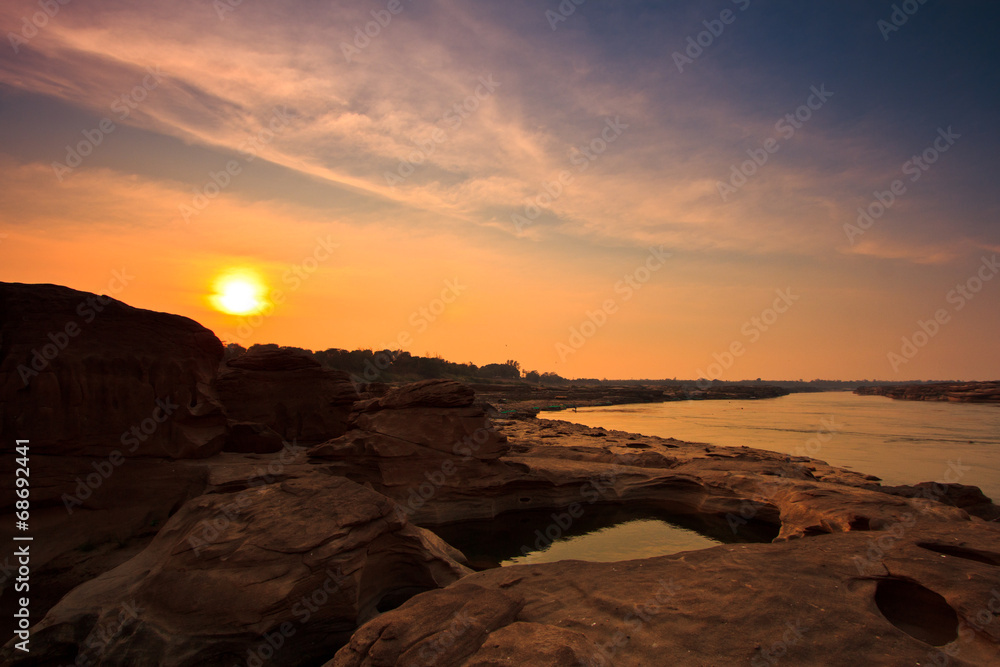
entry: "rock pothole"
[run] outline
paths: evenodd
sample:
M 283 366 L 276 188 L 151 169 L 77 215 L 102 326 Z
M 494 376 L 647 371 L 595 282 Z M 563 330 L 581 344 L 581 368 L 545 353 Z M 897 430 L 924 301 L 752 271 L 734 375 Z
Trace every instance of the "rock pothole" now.
M 875 595 L 875 603 L 884 617 L 897 628 L 916 639 L 933 646 L 942 646 L 955 640 L 958 635 L 958 617 L 956 612 L 941 595 L 911 580 L 892 578 L 878 580 Z
M 962 547 L 957 546 L 925 542 L 921 542 L 916 545 L 924 549 L 948 556 L 966 559 L 994 566 L 1000 566 L 1000 555 L 992 552 Z

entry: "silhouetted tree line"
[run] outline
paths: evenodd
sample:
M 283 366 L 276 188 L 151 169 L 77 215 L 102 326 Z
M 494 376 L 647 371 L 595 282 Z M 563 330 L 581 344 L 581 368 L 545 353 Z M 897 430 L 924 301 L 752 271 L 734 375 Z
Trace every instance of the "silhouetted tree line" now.
M 315 352 L 300 348 L 281 346 L 281 349 L 292 349 L 313 357 L 324 367 L 343 371 L 366 381 L 388 381 L 443 378 L 459 378 L 469 380 L 521 379 L 520 364 L 514 360 L 478 366 L 472 363 L 457 363 L 446 360 L 439 356 L 429 357 L 418 356 L 402 350 L 347 350 L 335 348 Z M 232 359 L 246 352 L 245 348 L 235 343 L 226 345 L 225 360 Z M 280 347 L 273 344 L 251 346 L 250 350 Z M 553 377 L 563 380 L 554 374 L 546 373 L 545 377 Z

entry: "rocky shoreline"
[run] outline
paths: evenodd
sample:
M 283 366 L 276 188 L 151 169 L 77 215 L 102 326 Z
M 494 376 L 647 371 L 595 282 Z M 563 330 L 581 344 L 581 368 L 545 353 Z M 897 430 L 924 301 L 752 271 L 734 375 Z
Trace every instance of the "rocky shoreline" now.
M 561 387 L 536 386 L 523 383 L 493 384 L 475 384 L 471 385 L 482 400 L 496 407 L 499 414 L 505 417 L 530 418 L 542 411 L 558 411 L 587 407 L 668 402 L 686 400 L 753 400 L 779 397 L 790 394 L 788 390 L 778 387 L 766 385 L 746 385 L 719 383 L 679 383 L 675 385 L 619 385 L 572 385 Z
M 30 654 L 16 649 L 17 637 L 0 649 L 0 662 L 13 665 L 96 664 L 108 666 L 359 665 L 715 665 L 738 660 L 755 664 L 995 664 L 1000 657 L 1000 509 L 975 488 L 950 483 L 886 487 L 876 478 L 804 457 L 596 429 L 554 420 L 513 418 L 468 385 L 436 379 L 397 387 L 351 384 L 349 378 L 290 350 L 262 350 L 222 363 L 222 346 L 212 333 L 186 318 L 135 309 L 109 298 L 101 312 L 24 381 L 34 350 L 74 319 L 78 303 L 97 297 L 59 287 L 0 284 L 0 332 L 4 353 L 0 366 L 0 473 L 8 479 L 14 439 L 30 439 L 32 468 Z M 732 544 L 651 558 L 609 563 L 574 561 L 497 568 L 470 560 L 429 529 L 524 510 L 549 513 L 553 534 L 618 507 L 688 516 L 710 530 L 732 534 Z M 0 525 L 0 542 L 11 544 L 14 506 L 9 493 Z M 0 596 L 3 618 L 13 618 L 14 580 L 6 577 Z
M 943 401 L 971 403 L 987 403 L 1000 404 L 1000 381 L 988 382 L 931 383 L 921 384 L 862 386 L 855 389 L 854 393 L 860 395 L 877 395 L 902 400 Z

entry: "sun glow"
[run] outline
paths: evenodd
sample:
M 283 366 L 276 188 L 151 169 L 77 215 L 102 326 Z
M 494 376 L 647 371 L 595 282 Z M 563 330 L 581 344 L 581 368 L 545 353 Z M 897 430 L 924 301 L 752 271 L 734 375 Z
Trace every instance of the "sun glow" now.
M 217 279 L 214 284 L 215 293 L 209 297 L 213 307 L 222 312 L 234 315 L 246 315 L 256 313 L 263 309 L 266 304 L 267 286 L 253 271 L 241 270 L 228 272 Z

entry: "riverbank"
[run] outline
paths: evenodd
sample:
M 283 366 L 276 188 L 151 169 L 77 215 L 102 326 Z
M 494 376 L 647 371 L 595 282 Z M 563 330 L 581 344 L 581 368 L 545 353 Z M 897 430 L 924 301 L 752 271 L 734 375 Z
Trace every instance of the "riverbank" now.
M 656 403 L 689 400 L 756 400 L 789 395 L 790 391 L 780 387 L 765 385 L 722 384 L 716 383 L 705 386 L 694 383 L 681 383 L 663 386 L 655 385 L 634 386 L 628 385 L 574 385 L 563 387 L 534 386 L 523 384 L 482 384 L 472 385 L 478 397 L 496 408 L 500 416 L 516 418 L 532 418 L 542 411 L 560 411 L 588 407 Z
M 991 403 L 1000 404 L 1000 381 L 991 381 L 987 382 L 968 382 L 918 383 L 902 385 L 887 385 L 861 386 L 854 390 L 854 394 L 884 396 L 899 400 L 936 401 L 942 401 L 972 403 Z

